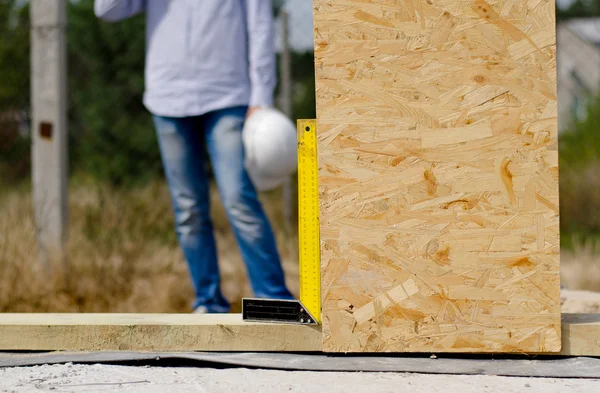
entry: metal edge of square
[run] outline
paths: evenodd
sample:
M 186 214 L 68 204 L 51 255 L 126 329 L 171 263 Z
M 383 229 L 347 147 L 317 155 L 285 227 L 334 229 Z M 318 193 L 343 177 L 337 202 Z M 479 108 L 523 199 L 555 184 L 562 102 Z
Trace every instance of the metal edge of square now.
M 290 324 L 313 325 L 318 325 L 317 320 L 299 300 L 275 299 L 247 298 L 242 298 L 242 320 L 250 322 L 262 322 L 281 323 Z M 248 302 L 269 303 L 275 303 L 279 302 L 283 303 L 294 304 L 298 306 L 299 310 L 297 319 L 293 320 L 287 320 L 272 318 L 259 318 L 248 316 Z M 302 312 L 306 314 L 307 318 L 305 319 L 301 316 Z

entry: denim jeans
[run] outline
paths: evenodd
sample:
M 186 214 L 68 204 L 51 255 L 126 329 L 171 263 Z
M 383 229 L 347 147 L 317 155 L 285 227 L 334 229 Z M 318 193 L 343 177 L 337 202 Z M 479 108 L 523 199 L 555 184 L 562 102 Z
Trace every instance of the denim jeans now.
M 205 167 L 207 151 L 219 193 L 248 273 L 254 296 L 264 298 L 293 299 L 285 284 L 284 275 L 277 249 L 274 235 L 254 187 L 245 169 L 242 131 L 247 107 L 234 107 L 209 113 L 201 116 L 177 118 L 154 116 L 154 120 L 165 174 L 169 188 L 174 211 L 177 236 L 188 266 L 195 291 L 194 309 L 202 305 L 211 313 L 227 312 L 230 306 L 220 290 L 220 277 L 217 259 L 217 252 L 210 212 L 209 175 Z

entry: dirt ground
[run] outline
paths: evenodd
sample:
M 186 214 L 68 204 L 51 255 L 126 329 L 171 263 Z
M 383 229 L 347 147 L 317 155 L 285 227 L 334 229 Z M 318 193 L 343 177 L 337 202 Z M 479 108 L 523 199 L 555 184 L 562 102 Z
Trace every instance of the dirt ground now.
M 0 388 L 2 393 L 57 392 L 105 392 L 109 391 L 155 393 L 182 393 L 191 392 L 230 393 L 253 392 L 267 393 L 296 392 L 318 392 L 337 393 L 345 392 L 362 393 L 383 392 L 398 393 L 499 393 L 524 392 L 565 393 L 569 392 L 586 393 L 596 393 L 600 391 L 600 380 L 580 379 L 522 378 L 488 376 L 439 375 L 384 373 L 294 372 L 239 369 L 220 370 L 201 368 L 164 368 L 99 365 L 85 365 L 62 365 L 7 369 L 0 369 Z
M 561 311 L 564 313 L 600 313 L 600 292 L 569 290 L 563 289 L 561 292 Z

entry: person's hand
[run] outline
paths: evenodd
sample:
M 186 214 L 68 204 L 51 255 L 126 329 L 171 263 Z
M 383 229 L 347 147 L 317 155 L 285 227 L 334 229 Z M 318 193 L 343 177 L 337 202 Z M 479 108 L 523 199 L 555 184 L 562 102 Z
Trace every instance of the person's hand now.
M 260 109 L 260 107 L 258 106 L 252 106 L 254 107 L 249 107 L 246 114 L 246 119 L 248 119 L 249 118 L 251 114 Z

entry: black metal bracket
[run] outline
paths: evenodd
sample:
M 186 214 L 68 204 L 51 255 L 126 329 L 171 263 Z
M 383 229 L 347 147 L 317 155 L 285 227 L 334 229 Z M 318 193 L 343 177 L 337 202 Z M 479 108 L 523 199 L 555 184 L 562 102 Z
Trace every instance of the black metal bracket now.
M 303 305 L 300 301 L 296 300 L 257 299 L 255 298 L 244 298 L 242 301 L 242 318 L 246 321 L 254 321 L 278 323 L 304 324 L 309 325 L 318 325 L 317 321 Z

